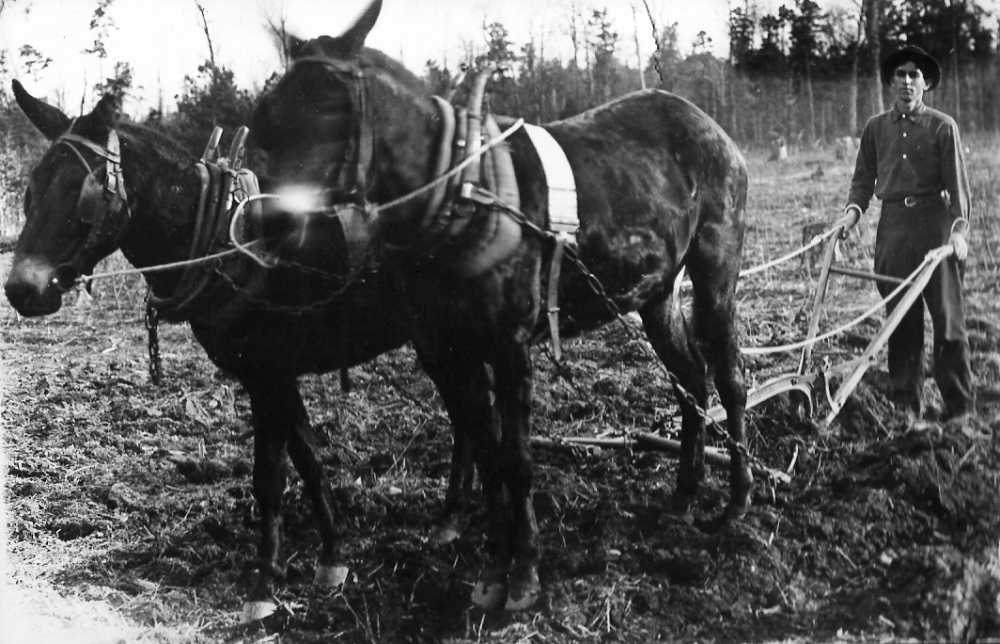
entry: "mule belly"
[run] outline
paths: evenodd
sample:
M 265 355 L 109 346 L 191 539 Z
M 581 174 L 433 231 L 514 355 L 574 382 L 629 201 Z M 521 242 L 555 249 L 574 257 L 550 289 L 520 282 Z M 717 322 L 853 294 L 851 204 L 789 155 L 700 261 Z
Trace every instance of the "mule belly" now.
M 269 314 L 249 315 L 225 330 L 192 322 L 192 329 L 213 362 L 222 369 L 238 376 L 242 374 L 278 374 L 293 376 L 309 373 L 321 373 L 366 362 L 381 354 L 404 345 L 407 337 L 398 321 L 381 310 L 364 308 L 347 311 L 323 311 L 306 315 L 279 315 Z

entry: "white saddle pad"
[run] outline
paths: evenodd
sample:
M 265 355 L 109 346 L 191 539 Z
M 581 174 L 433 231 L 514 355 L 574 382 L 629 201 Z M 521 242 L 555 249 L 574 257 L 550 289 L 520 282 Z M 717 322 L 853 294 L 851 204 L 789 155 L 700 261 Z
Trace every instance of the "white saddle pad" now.
M 525 124 L 524 128 L 536 150 L 542 164 L 548 189 L 549 230 L 554 232 L 575 235 L 579 228 L 576 187 L 571 167 L 562 148 L 543 127 Z

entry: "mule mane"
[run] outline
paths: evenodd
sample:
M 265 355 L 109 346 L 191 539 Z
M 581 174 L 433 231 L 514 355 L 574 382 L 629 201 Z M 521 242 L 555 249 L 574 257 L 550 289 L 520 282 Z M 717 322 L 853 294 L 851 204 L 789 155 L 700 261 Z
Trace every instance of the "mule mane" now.
M 149 126 L 133 122 L 121 122 L 117 128 L 125 142 L 133 144 L 136 149 L 134 153 L 145 156 L 154 153 L 170 163 L 185 166 L 191 165 L 197 160 L 196 156 L 162 130 Z

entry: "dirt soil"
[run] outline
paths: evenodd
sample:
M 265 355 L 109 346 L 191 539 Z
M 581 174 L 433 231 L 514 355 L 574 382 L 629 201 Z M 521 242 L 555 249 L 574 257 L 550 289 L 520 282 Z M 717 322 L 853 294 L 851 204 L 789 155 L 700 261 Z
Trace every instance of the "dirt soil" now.
M 0 309 L 8 569 L 0 639 L 12 642 L 381 642 L 774 641 L 973 640 L 1000 636 L 1000 312 L 996 260 L 970 261 L 970 324 L 978 397 L 977 417 L 962 425 L 930 419 L 915 423 L 893 410 L 885 395 L 884 358 L 870 371 L 834 424 L 823 428 L 824 401 L 810 420 L 797 420 L 782 397 L 749 412 L 750 451 L 763 465 L 792 475 L 787 485 L 759 478 L 748 517 L 720 531 L 711 525 L 728 497 L 724 468 L 712 468 L 692 517 L 670 510 L 677 461 L 665 454 L 606 449 L 536 450 L 535 504 L 541 528 L 543 598 L 536 609 L 519 614 L 485 613 L 466 601 L 482 560 L 482 516 L 475 515 L 458 543 L 439 547 L 427 541 L 443 495 L 452 438 L 438 397 L 406 348 L 351 371 L 352 391 L 341 392 L 337 374 L 302 378 L 302 386 L 341 512 L 352 573 L 343 591 L 318 590 L 311 583 L 318 540 L 298 478 L 292 477 L 286 493 L 287 581 L 278 597 L 285 610 L 250 629 L 237 621 L 257 539 L 248 400 L 237 383 L 213 367 L 183 325 L 161 328 L 165 383 L 149 384 L 140 288 L 134 280 L 98 288 L 97 300 L 71 303 L 47 319 L 18 319 L 9 308 Z M 557 371 L 545 347 L 536 348 L 535 433 L 545 437 L 611 435 L 655 429 L 675 436 L 673 398 L 641 339 L 617 324 L 565 344 L 565 368 Z M 846 180 L 847 167 L 826 168 L 826 184 L 816 184 L 785 167 L 756 167 L 746 266 L 799 245 L 803 208 L 828 214 Z M 812 280 L 797 261 L 762 279 L 748 280 L 739 291 L 745 346 L 776 344 L 801 337 Z M 824 328 L 874 302 L 871 286 L 850 283 L 833 287 L 834 311 Z M 819 347 L 816 357 L 836 364 L 861 352 L 877 321 Z M 747 375 L 754 383 L 795 368 L 795 355 L 747 359 Z M 872 229 L 868 220 L 862 239 L 849 240 L 846 260 L 864 264 Z M 933 380 L 927 380 L 928 400 L 936 401 Z

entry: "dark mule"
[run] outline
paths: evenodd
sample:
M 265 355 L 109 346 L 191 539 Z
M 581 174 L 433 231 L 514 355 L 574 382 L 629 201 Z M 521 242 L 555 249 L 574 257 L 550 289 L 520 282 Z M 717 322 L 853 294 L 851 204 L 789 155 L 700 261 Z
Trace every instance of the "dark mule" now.
M 344 281 L 294 268 L 262 269 L 245 257 L 232 257 L 207 269 L 208 280 L 203 291 L 180 310 L 166 306 L 162 313 L 176 320 L 186 319 L 213 363 L 237 377 L 250 396 L 255 439 L 253 482 L 262 522 L 261 571 L 250 598 L 259 602 L 271 599 L 273 580 L 280 575 L 281 505 L 286 475 L 286 452 L 301 476 L 315 512 L 322 542 L 317 569 L 317 581 L 336 584 L 347 574 L 338 550 L 335 512 L 326 475 L 315 454 L 315 442 L 295 378 L 357 364 L 404 343 L 406 336 L 396 314 L 400 293 L 377 272 L 333 298 Z M 53 144 L 33 171 L 25 198 L 26 223 L 19 238 L 5 289 L 9 301 L 24 316 L 38 316 L 56 312 L 62 303 L 59 282 L 71 282 L 74 276 L 90 274 L 98 261 L 118 248 L 138 268 L 187 258 L 192 247 L 201 183 L 192 157 L 156 131 L 119 121 L 115 99 L 106 96 L 92 112 L 72 121 L 59 110 L 32 97 L 15 81 L 13 87 L 19 106 Z M 180 271 L 150 273 L 146 277 L 154 296 L 168 302 L 180 286 Z M 449 508 L 454 510 L 457 490 L 457 470 L 449 489 Z M 120 157 L 107 148 L 112 138 L 120 144 Z
M 330 209 L 369 217 L 371 250 L 402 281 L 406 322 L 423 366 L 442 392 L 455 392 L 447 409 L 455 425 L 471 438 L 486 497 L 491 561 L 472 598 L 481 605 L 497 606 L 506 595 L 508 609 L 529 606 L 539 593 L 537 527 L 531 502 L 532 468 L 528 445 L 532 396 L 532 367 L 528 345 L 540 322 L 540 297 L 546 291 L 551 239 L 523 227 L 522 242 L 505 258 L 483 271 L 472 271 L 444 255 L 406 246 L 422 236 L 428 194 L 387 210 L 374 209 L 431 181 L 444 127 L 426 86 L 395 61 L 363 44 L 381 9 L 375 2 L 343 36 L 290 42 L 295 64 L 259 103 L 253 121 L 259 143 L 269 152 L 269 177 L 279 183 L 311 183 L 322 189 Z M 682 452 L 675 500 L 685 508 L 704 476 L 704 410 L 711 371 L 729 419 L 731 496 L 725 517 L 740 517 L 748 508 L 752 481 L 745 445 L 744 417 L 746 396 L 736 338 L 735 290 L 742 250 L 747 179 L 744 160 L 733 142 L 714 121 L 688 101 L 660 90 L 632 94 L 580 115 L 544 126 L 566 152 L 577 185 L 580 227 L 577 237 L 579 254 L 622 308 L 638 310 L 652 346 L 692 398 L 679 395 L 683 421 Z M 522 210 L 532 224 L 544 228 L 549 214 L 541 162 L 523 132 L 509 139 Z M 560 285 L 560 314 L 565 325 L 581 330 L 612 318 L 576 271 L 566 267 Z M 672 314 L 671 288 L 685 266 L 693 284 L 693 332 Z

